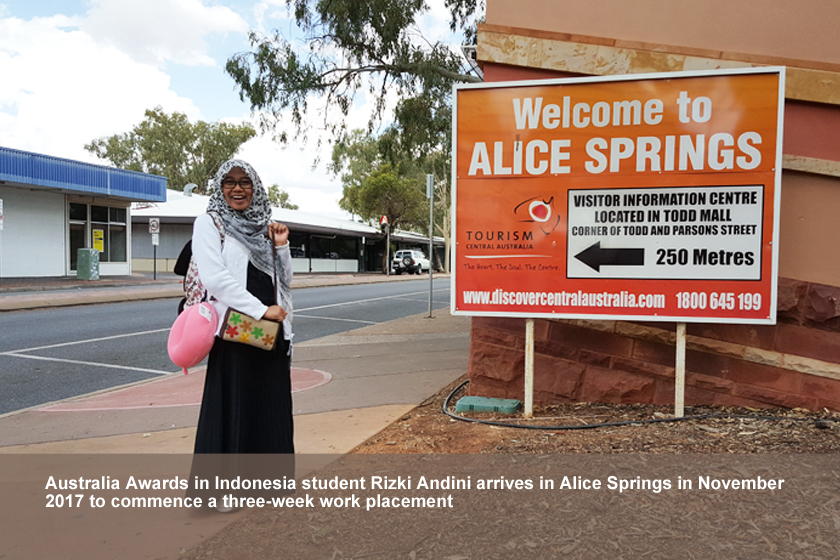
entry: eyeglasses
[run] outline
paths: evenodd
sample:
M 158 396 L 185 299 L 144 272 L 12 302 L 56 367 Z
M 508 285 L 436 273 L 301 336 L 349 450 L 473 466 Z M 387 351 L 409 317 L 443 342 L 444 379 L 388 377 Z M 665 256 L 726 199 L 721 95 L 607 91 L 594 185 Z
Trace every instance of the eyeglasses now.
M 238 180 L 231 178 L 226 178 L 222 181 L 222 185 L 223 189 L 232 190 L 238 185 L 244 190 L 248 191 L 253 189 L 253 184 L 250 178 L 245 177 Z

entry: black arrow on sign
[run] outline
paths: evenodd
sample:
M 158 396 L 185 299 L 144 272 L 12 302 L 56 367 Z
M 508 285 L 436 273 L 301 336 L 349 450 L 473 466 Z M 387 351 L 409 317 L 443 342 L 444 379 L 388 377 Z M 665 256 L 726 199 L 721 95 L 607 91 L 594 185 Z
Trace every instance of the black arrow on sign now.
M 644 249 L 632 249 L 628 248 L 620 249 L 602 249 L 599 241 L 574 256 L 576 258 L 596 271 L 600 273 L 600 267 L 604 265 L 627 266 L 644 266 Z

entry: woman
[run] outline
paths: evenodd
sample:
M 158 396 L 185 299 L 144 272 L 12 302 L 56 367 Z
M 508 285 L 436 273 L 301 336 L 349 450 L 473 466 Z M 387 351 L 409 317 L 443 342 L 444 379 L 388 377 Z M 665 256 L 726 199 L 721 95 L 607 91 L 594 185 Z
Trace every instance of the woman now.
M 194 225 L 192 248 L 200 278 L 219 317 L 223 318 L 229 307 L 255 317 L 281 322 L 282 337 L 278 335 L 275 350 L 268 351 L 240 343 L 216 338 L 208 359 L 207 371 L 195 445 L 195 454 L 294 454 L 290 366 L 292 332 L 290 283 L 292 276 L 288 228 L 283 224 L 271 222 L 271 210 L 267 195 L 257 174 L 249 164 L 240 160 L 231 160 L 222 164 L 212 181 L 213 189 L 206 214 L 199 216 Z

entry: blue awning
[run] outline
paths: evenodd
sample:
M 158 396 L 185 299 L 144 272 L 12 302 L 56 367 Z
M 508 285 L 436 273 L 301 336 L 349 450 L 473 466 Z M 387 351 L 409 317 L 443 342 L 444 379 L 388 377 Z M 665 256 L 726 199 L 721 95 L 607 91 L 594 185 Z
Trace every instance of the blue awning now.
M 0 184 L 4 182 L 13 186 L 32 186 L 98 196 L 116 197 L 132 201 L 166 202 L 166 178 L 159 176 L 104 166 L 0 147 Z

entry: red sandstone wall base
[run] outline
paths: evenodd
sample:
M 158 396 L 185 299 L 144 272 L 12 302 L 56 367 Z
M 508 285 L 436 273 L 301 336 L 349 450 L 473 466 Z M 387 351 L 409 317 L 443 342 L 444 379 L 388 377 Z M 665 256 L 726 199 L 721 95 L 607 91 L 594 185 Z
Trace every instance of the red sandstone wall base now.
M 687 326 L 690 342 L 686 358 L 686 378 L 685 401 L 687 405 L 772 407 L 840 410 L 840 288 L 780 280 L 778 324 L 774 326 L 696 324 Z M 641 325 L 613 323 L 536 320 L 535 325 L 535 372 L 534 403 L 541 404 L 585 402 L 673 404 L 675 351 L 672 340 L 673 324 L 654 323 Z M 522 399 L 524 391 L 524 319 L 477 318 L 472 321 L 469 369 L 471 395 Z

